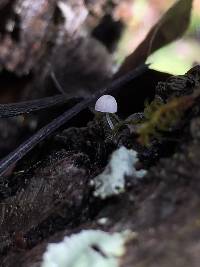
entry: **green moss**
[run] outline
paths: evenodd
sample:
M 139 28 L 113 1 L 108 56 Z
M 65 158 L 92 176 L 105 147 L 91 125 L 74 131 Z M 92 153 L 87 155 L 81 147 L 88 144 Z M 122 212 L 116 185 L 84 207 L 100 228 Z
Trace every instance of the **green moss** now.
M 146 106 L 144 111 L 145 121 L 138 126 L 139 141 L 144 145 L 148 145 L 151 139 L 154 138 L 160 138 L 161 136 L 161 132 L 165 132 L 171 130 L 171 129 L 180 119 L 184 113 L 184 112 L 188 107 L 192 105 L 193 101 L 193 97 L 189 96 L 182 96 L 184 97 L 175 98 L 171 100 L 167 103 L 163 104 L 157 100 L 152 101 L 151 103 Z

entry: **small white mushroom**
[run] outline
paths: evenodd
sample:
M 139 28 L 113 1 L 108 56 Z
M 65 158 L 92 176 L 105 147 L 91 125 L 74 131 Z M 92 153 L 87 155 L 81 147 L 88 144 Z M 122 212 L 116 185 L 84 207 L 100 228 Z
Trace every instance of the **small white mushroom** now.
M 106 114 L 106 118 L 109 125 L 112 130 L 114 129 L 114 127 L 109 115 L 109 113 L 113 113 L 112 114 L 117 112 L 117 104 L 116 100 L 113 96 L 109 95 L 102 95 L 97 101 L 95 105 L 95 110 L 101 112 L 105 113 Z

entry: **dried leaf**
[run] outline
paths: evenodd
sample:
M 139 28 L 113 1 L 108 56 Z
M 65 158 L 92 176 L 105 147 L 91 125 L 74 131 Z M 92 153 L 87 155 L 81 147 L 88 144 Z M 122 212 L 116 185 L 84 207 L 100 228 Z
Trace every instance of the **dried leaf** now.
M 135 51 L 126 58 L 119 71 L 117 75 L 120 74 L 125 73 L 139 64 L 145 61 L 150 54 L 160 48 L 180 37 L 181 37 L 189 25 L 192 6 L 192 0 L 179 0 L 168 10 L 158 22 L 150 31 L 142 43 L 138 47 Z

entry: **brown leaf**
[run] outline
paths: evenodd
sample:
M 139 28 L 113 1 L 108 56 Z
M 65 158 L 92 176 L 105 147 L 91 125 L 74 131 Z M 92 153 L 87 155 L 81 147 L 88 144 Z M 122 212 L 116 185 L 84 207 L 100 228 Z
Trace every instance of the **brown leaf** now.
M 118 74 L 125 73 L 134 68 L 138 65 L 144 62 L 151 53 L 180 37 L 181 37 L 189 25 L 192 6 L 192 0 L 179 0 L 170 8 L 150 31 L 147 35 L 143 42 L 139 45 L 135 51 L 126 58 L 119 70 Z

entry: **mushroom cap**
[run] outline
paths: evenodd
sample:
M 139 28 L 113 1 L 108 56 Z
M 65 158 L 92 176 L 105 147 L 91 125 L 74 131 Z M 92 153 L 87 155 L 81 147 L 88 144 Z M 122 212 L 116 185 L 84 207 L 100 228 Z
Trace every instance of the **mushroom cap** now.
M 95 105 L 95 110 L 100 112 L 111 113 L 116 113 L 117 111 L 117 103 L 114 97 L 110 95 L 104 95 L 100 97 L 97 101 Z

